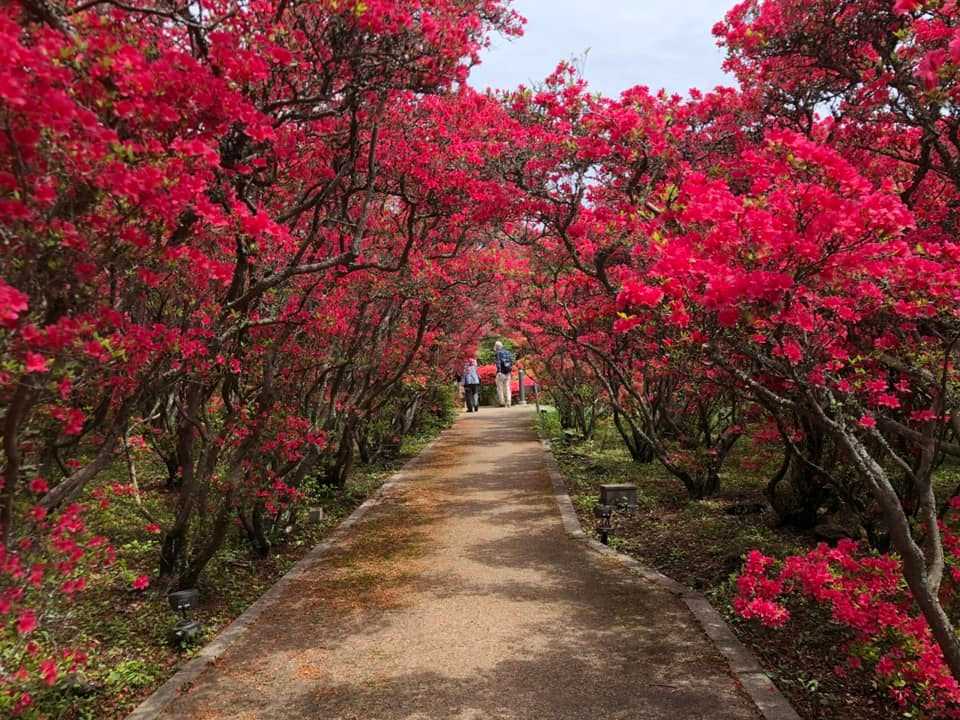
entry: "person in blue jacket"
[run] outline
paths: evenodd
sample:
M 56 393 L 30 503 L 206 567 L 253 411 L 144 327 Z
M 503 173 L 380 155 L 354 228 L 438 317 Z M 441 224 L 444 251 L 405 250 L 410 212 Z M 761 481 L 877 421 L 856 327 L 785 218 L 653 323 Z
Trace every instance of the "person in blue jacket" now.
M 479 396 L 480 380 L 477 366 L 477 362 L 475 358 L 469 358 L 466 363 L 462 374 L 461 381 L 464 391 L 464 396 L 467 412 L 477 412 L 479 407 Z
M 495 353 L 496 377 L 497 392 L 499 405 L 502 407 L 511 407 L 512 395 L 511 378 L 514 359 L 512 353 L 504 347 L 502 342 L 497 341 L 494 346 Z

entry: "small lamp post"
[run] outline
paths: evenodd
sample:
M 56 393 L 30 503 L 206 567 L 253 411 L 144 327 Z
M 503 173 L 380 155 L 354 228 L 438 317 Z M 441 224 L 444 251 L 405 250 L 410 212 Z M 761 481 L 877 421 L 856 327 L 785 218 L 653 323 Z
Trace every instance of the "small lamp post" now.
M 525 370 L 521 367 L 518 372 L 519 388 L 519 401 L 522 406 L 527 404 L 526 398 L 525 385 Z
M 609 505 L 601 504 L 595 507 L 594 511 L 598 520 L 597 525 L 597 531 L 599 535 L 601 543 L 605 545 L 609 545 L 609 536 L 613 529 L 612 522 L 613 507 Z
M 199 606 L 199 596 L 196 588 L 168 593 L 168 602 L 172 610 L 181 617 L 171 631 L 170 638 L 172 644 L 182 646 L 198 638 L 201 632 L 201 626 L 198 621 L 191 619 L 192 612 Z

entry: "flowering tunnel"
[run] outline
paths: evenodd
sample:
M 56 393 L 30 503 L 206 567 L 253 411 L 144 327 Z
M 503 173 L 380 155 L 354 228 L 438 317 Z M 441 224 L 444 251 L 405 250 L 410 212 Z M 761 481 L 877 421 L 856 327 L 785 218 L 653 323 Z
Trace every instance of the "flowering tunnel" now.
M 464 348 L 500 327 L 511 327 L 529 379 L 542 383 L 563 423 L 589 439 L 598 421 L 611 421 L 634 462 L 663 468 L 692 505 L 718 496 L 732 456 L 747 446 L 775 456 L 763 497 L 778 526 L 807 531 L 832 507 L 855 517 L 856 536 L 783 558 L 750 551 L 738 567 L 736 613 L 771 626 L 789 627 L 792 604 L 814 603 L 849 639 L 834 664 L 865 669 L 910 717 L 960 717 L 959 489 L 937 480 L 960 459 L 960 10 L 952 0 L 745 0 L 713 28 L 738 86 L 674 96 L 638 85 L 613 98 L 594 93 L 566 62 L 536 87 L 480 93 L 468 73 L 493 34 L 518 35 L 523 23 L 506 0 L 276 0 L 150 3 L 5 0 L 0 15 L 0 422 L 0 711 L 42 718 L 63 682 L 90 667 L 97 644 L 70 635 L 70 610 L 109 588 L 135 598 L 201 587 L 238 544 L 262 559 L 296 527 L 312 497 L 344 488 L 358 464 L 385 457 L 450 403 Z

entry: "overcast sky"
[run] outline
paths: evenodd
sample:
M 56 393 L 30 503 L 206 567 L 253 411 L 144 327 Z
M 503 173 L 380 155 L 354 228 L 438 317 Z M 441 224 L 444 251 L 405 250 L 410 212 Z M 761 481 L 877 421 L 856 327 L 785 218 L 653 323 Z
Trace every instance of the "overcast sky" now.
M 516 39 L 494 38 L 492 48 L 484 54 L 482 65 L 474 69 L 470 84 L 480 89 L 488 87 L 508 88 L 541 80 L 549 74 L 560 60 L 581 56 L 588 48 L 584 73 L 592 89 L 615 96 L 628 86 L 641 85 L 684 93 L 690 88 L 711 89 L 718 84 L 732 85 L 734 81 L 721 71 L 722 53 L 715 45 L 710 28 L 735 4 L 735 0 L 514 0 L 514 8 L 528 20 L 524 36 Z

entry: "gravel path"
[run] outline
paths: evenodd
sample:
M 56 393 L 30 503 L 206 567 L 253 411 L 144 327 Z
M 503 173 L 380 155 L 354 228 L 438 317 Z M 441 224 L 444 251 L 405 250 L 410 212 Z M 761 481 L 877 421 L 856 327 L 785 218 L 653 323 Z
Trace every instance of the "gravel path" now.
M 725 663 L 678 600 L 565 536 L 545 471 L 543 450 L 532 428 L 533 414 L 525 407 L 466 414 L 429 450 L 418 479 L 401 484 L 350 531 L 349 538 L 318 563 L 167 710 L 165 718 L 265 720 L 477 720 L 490 718 L 523 720 L 584 719 L 755 719 L 759 716 L 731 677 Z

